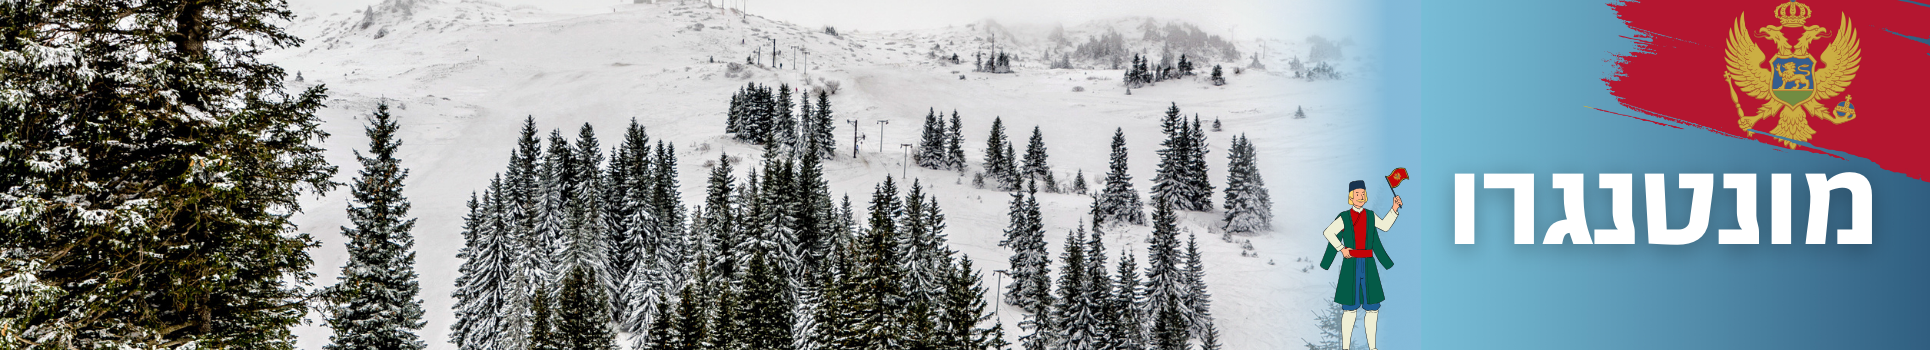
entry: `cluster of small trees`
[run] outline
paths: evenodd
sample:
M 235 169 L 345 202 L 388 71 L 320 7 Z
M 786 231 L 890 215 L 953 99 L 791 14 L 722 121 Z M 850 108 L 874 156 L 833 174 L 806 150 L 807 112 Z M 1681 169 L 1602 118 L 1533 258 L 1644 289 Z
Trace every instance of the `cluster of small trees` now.
M 775 90 L 769 86 L 750 83 L 731 97 L 726 124 L 726 132 L 734 134 L 737 139 L 753 144 L 776 146 L 786 150 L 801 150 L 829 158 L 835 151 L 836 142 L 832 133 L 835 127 L 827 91 L 817 90 L 815 106 L 811 103 L 808 92 L 794 101 L 791 87 L 787 84 L 780 84 Z
M 1182 54 L 1176 63 L 1170 61 L 1172 56 L 1163 56 L 1161 61 L 1155 64 L 1149 58 L 1134 54 L 1132 65 L 1125 73 L 1123 80 L 1128 87 L 1138 87 L 1148 84 L 1195 75 L 1193 63 L 1188 59 L 1186 55 Z M 1216 85 L 1223 84 L 1223 79 L 1215 79 Z
M 921 134 L 921 139 L 917 153 L 914 157 L 916 163 L 921 167 L 944 170 L 964 170 L 967 165 L 962 147 L 963 143 L 961 120 L 957 112 L 953 111 L 949 122 L 932 108 L 926 117 Z
M 1012 57 L 1004 52 L 1000 51 L 992 54 L 985 54 L 983 53 L 975 54 L 975 67 L 974 71 L 978 72 L 999 73 L 1014 73 L 1010 65 Z
M 1021 158 L 1005 135 L 1002 118 L 995 118 L 986 145 L 983 173 L 975 174 L 973 182 L 975 187 L 984 188 L 988 187 L 1003 191 L 1017 191 L 1023 189 L 1028 182 L 1043 186 L 1046 191 L 1055 193 L 1061 191 L 1047 162 L 1046 148 L 1040 128 L 1035 126 L 1030 138 L 1025 152 Z
M 1103 241 L 1104 215 L 1095 204 L 1092 214 L 1092 231 L 1088 233 L 1084 226 L 1070 233 L 1060 256 L 1061 270 L 1054 294 L 1036 191 L 1012 194 L 1011 223 L 1000 246 L 1013 250 L 1011 261 L 1013 281 L 1004 293 L 1007 302 L 1028 312 L 1019 327 L 1030 332 L 1020 337 L 1024 349 L 1135 349 L 1178 350 L 1191 349 L 1191 339 L 1199 339 L 1200 349 L 1220 349 L 1218 335 L 1210 311 L 1210 297 L 1204 282 L 1205 270 L 1195 241 L 1191 235 L 1183 249 L 1179 244 L 1175 213 L 1166 202 L 1156 206 L 1153 216 L 1154 230 L 1147 256 L 1146 280 L 1140 280 L 1140 271 L 1130 251 L 1122 251 L 1116 275 L 1108 273 Z

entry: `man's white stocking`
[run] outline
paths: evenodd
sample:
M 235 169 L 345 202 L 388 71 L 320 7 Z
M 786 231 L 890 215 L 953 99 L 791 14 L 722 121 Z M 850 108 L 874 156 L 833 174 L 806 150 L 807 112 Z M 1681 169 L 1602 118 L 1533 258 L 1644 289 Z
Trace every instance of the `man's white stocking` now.
M 1377 345 L 1377 330 L 1378 310 L 1369 310 L 1371 311 L 1366 311 L 1365 324 L 1367 338 L 1369 349 L 1378 350 Z
M 1351 349 L 1351 345 L 1353 340 L 1352 336 L 1357 315 L 1357 311 L 1353 310 L 1348 310 L 1343 312 L 1342 321 L 1344 325 L 1342 328 L 1342 340 L 1341 345 L 1342 349 Z

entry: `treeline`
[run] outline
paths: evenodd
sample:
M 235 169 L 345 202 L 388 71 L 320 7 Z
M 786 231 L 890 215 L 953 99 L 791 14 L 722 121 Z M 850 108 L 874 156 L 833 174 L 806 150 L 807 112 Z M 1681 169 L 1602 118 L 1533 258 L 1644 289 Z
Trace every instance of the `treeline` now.
M 891 178 L 875 188 L 866 223 L 855 220 L 849 198 L 834 204 L 822 175 L 821 157 L 768 144 L 761 165 L 739 181 L 730 156 L 723 156 L 710 170 L 702 203 L 685 210 L 677 200 L 675 150 L 665 143 L 651 145 L 641 126 L 632 125 L 607 167 L 601 165 L 594 136 L 587 126 L 573 144 L 552 131 L 550 151 L 538 156 L 533 123 L 528 120 L 506 176 L 496 180 L 473 202 L 465 227 L 464 263 L 456 294 L 457 321 L 452 338 L 462 349 L 608 349 L 620 333 L 628 333 L 633 349 L 877 349 L 906 347 L 934 349 L 983 349 L 997 339 L 997 326 L 980 327 L 988 317 L 977 272 L 946 244 L 944 216 L 937 203 L 916 183 L 902 196 Z

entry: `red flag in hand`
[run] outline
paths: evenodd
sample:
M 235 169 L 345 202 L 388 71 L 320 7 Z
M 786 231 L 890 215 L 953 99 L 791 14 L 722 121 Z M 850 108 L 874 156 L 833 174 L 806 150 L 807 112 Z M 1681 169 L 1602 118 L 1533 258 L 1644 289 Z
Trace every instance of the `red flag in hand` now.
M 1408 172 L 1404 167 L 1400 167 L 1393 170 L 1390 174 L 1386 176 L 1386 179 L 1389 184 L 1390 188 L 1397 188 L 1401 183 L 1403 181 L 1409 178 Z

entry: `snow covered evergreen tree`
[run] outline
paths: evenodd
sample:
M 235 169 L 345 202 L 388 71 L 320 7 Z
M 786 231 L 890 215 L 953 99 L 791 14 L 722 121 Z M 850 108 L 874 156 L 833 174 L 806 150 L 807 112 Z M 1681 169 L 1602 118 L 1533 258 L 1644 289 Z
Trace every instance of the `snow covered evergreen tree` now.
M 544 281 L 532 281 L 535 285 L 552 286 L 567 272 L 566 253 L 572 244 L 571 233 L 567 228 L 569 219 L 568 208 L 574 185 L 575 158 L 567 140 L 563 138 L 559 130 L 553 129 L 549 136 L 542 160 L 539 164 L 537 182 L 538 206 L 531 235 L 533 260 L 541 260 L 531 268 L 540 268 Z
M 792 349 L 795 344 L 792 334 L 792 310 L 795 306 L 786 277 L 768 261 L 768 252 L 760 251 L 754 254 L 747 267 L 743 283 L 744 295 L 735 316 L 742 320 L 741 327 L 729 331 L 740 334 L 739 341 L 750 349 L 764 349 L 775 350 Z
M 579 265 L 572 269 L 563 281 L 555 307 L 555 331 L 564 345 L 564 350 L 615 350 L 614 332 L 610 328 L 611 321 L 609 305 L 601 282 L 596 281 L 596 275 L 589 266 Z
M 389 349 L 421 349 L 425 345 L 414 332 L 422 327 L 422 311 L 418 296 L 420 289 L 414 267 L 413 238 L 411 233 L 415 220 L 407 217 L 410 204 L 401 191 L 408 172 L 394 155 L 401 142 L 394 137 L 399 126 L 384 103 L 378 105 L 365 130 L 370 140 L 370 153 L 354 152 L 363 168 L 352 184 L 348 215 L 354 227 L 342 227 L 342 234 L 349 239 L 347 250 L 350 256 L 337 285 L 330 288 L 332 310 L 328 323 L 334 331 L 326 350 Z
M 1152 197 L 1155 202 L 1164 200 L 1172 204 L 1176 210 L 1205 211 L 1210 209 L 1212 188 L 1209 180 L 1204 178 L 1206 171 L 1204 159 L 1204 137 L 1196 117 L 1191 124 L 1179 115 L 1179 110 L 1175 103 L 1166 112 L 1162 120 L 1162 126 L 1167 138 L 1162 142 L 1163 149 L 1156 151 L 1161 156 L 1152 191 Z
M 815 154 L 824 158 L 829 158 L 835 154 L 836 141 L 833 135 L 835 124 L 827 92 L 823 90 L 817 90 L 817 104 L 813 111 L 812 120 L 806 132 L 810 141 L 806 149 L 812 150 L 806 154 Z
M 1114 333 L 1115 349 L 1130 350 L 1145 349 L 1148 343 L 1146 313 L 1141 310 L 1146 309 L 1146 289 L 1139 277 L 1139 267 L 1129 249 L 1122 251 L 1116 279 L 1113 285 L 1113 297 L 1108 310 L 1110 315 L 1114 315 L 1112 329 Z
M 1222 86 L 1226 84 L 1226 81 L 1223 75 L 1221 66 L 1216 64 L 1213 68 L 1211 72 L 1210 78 L 1210 82 L 1215 86 Z
M 1127 150 L 1122 127 L 1115 131 L 1112 141 L 1109 165 L 1109 170 L 1105 177 L 1103 192 L 1098 196 L 1101 212 L 1106 223 L 1127 223 L 1138 225 L 1146 223 L 1139 195 L 1132 187 L 1132 177 L 1128 172 Z
M 966 161 L 963 149 L 964 142 L 964 138 L 962 134 L 962 122 L 956 110 L 953 110 L 946 134 L 947 138 L 946 143 L 947 154 L 946 159 L 946 163 L 949 169 L 962 170 L 966 168 Z
M 986 143 L 986 149 L 984 159 L 986 176 L 991 180 L 989 184 L 1000 191 L 1014 191 L 1022 189 L 1021 175 L 1015 165 L 1015 156 L 1012 145 L 1005 135 L 1003 123 L 1001 118 L 995 118 Z
M 525 276 L 521 271 L 520 247 L 514 239 L 512 225 L 506 222 L 508 208 L 500 197 L 505 195 L 502 181 L 493 179 L 491 185 L 479 201 L 473 194 L 468 204 L 470 211 L 465 217 L 463 232 L 466 244 L 457 254 L 462 261 L 453 297 L 455 319 L 450 340 L 462 350 L 523 349 L 524 333 L 529 330 L 525 313 L 529 310 Z
M 940 299 L 944 292 L 944 280 L 952 268 L 950 258 L 952 253 L 946 243 L 944 217 L 934 198 L 927 197 L 920 181 L 915 180 L 910 190 L 904 196 L 905 214 L 900 227 L 902 231 L 903 268 L 905 272 L 904 286 L 913 303 L 928 303 Z
M 10 335 L 8 344 L 31 338 L 46 348 L 109 348 L 163 346 L 294 348 L 293 326 L 302 320 L 300 309 L 309 293 L 312 237 L 298 231 L 287 213 L 301 210 L 299 195 L 325 193 L 338 185 L 319 145 L 326 135 L 315 113 L 327 99 L 323 85 L 291 91 L 282 68 L 258 58 L 265 52 L 296 46 L 303 42 L 283 29 L 294 17 L 282 0 L 236 0 L 158 3 L 114 1 L 6 2 L 0 9 L 5 27 L 0 43 L 0 127 L 0 213 L 0 263 L 10 264 L 4 276 L 29 292 L 31 304 L 0 309 L 0 331 Z
M 1054 305 L 1054 332 L 1056 336 L 1056 349 L 1079 350 L 1100 350 L 1109 349 L 1110 338 L 1109 321 L 1104 319 L 1104 304 L 1110 294 L 1102 291 L 1110 288 L 1110 280 L 1105 280 L 1103 285 L 1096 285 L 1097 280 L 1090 274 L 1104 269 L 1093 269 L 1088 265 L 1094 262 L 1088 254 L 1094 252 L 1092 247 L 1086 245 L 1091 238 L 1082 227 L 1068 236 L 1061 257 L 1063 263 L 1060 276 L 1059 296 Z
M 1044 190 L 1049 193 L 1058 193 L 1059 189 L 1056 181 L 1047 162 L 1047 154 L 1040 128 L 1035 126 L 1030 138 L 1026 152 L 1023 158 L 1020 174 L 1023 181 L 1044 183 Z
M 1150 350 L 1190 350 L 1189 342 L 1190 334 L 1186 327 L 1187 322 L 1182 314 L 1183 307 L 1176 302 L 1170 300 L 1159 306 L 1152 333 L 1153 342 Z
M 781 147 L 787 150 L 792 149 L 797 145 L 798 135 L 798 121 L 793 113 L 795 105 L 791 87 L 787 84 L 780 84 L 777 95 L 773 101 L 772 114 L 767 144 Z
M 1230 234 L 1245 234 L 1270 228 L 1272 217 L 1270 195 L 1258 170 L 1253 146 L 1244 134 L 1233 139 L 1231 148 L 1228 156 L 1230 161 L 1225 192 L 1223 229 Z
M 939 327 L 937 336 L 935 350 L 982 350 L 990 346 L 992 330 L 978 326 L 990 318 L 986 310 L 987 305 L 982 297 L 985 291 L 980 275 L 974 270 L 970 259 L 961 255 L 958 259 L 958 265 L 950 271 L 945 280 L 945 292 L 940 302 Z
M 567 344 L 563 334 L 559 333 L 556 327 L 557 316 L 553 313 L 554 309 L 549 297 L 550 291 L 545 288 L 540 288 L 530 295 L 532 319 L 527 350 L 568 350 Z
M 1083 175 L 1083 170 L 1081 169 L 1076 171 L 1072 190 L 1073 194 L 1088 195 L 1089 187 L 1088 183 Z
M 1007 303 L 1020 307 L 1028 312 L 1044 316 L 1050 303 L 1049 263 L 1035 187 L 1025 192 L 1013 192 L 1009 214 L 1010 222 L 1000 246 L 1014 251 L 1009 259 L 1011 282 L 1006 292 L 1005 299 Z
M 1177 306 L 1183 321 L 1192 319 L 1192 309 L 1184 307 L 1188 296 L 1193 291 L 1188 279 L 1190 275 L 1184 268 L 1185 262 L 1177 236 L 1176 215 L 1170 203 L 1162 199 L 1156 201 L 1152 221 L 1153 231 L 1149 239 L 1150 243 L 1147 255 L 1147 303 L 1158 308 L 1170 304 Z M 1166 317 L 1155 313 L 1163 310 L 1146 310 L 1157 317 Z M 1182 327 L 1191 323 L 1187 321 Z
M 1205 271 L 1202 258 L 1199 252 L 1195 235 L 1189 234 L 1185 255 L 1186 293 L 1181 306 L 1190 309 L 1191 313 L 1186 313 L 1189 329 L 1195 336 L 1203 337 L 1212 326 L 1214 320 L 1211 311 L 1211 296 L 1204 281 Z
M 575 178 L 566 209 L 567 216 L 565 228 L 570 244 L 566 249 L 565 265 L 581 266 L 594 276 L 602 295 L 607 296 L 616 292 L 617 285 L 613 281 L 617 273 L 610 270 L 610 254 L 613 250 L 604 208 L 605 179 L 603 178 L 601 149 L 590 124 L 586 123 L 581 128 L 572 153 Z M 598 299 L 608 304 L 608 298 Z
M 917 164 L 922 167 L 934 169 L 949 169 L 949 149 L 947 144 L 950 140 L 944 119 L 936 114 L 935 109 L 931 109 L 925 118 L 917 154 L 914 158 Z

